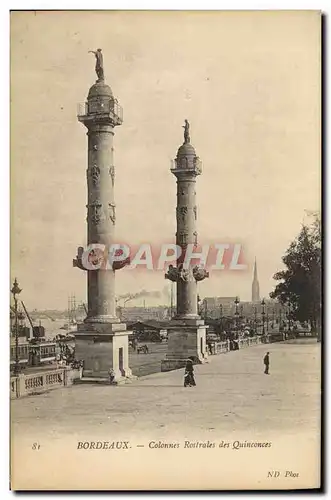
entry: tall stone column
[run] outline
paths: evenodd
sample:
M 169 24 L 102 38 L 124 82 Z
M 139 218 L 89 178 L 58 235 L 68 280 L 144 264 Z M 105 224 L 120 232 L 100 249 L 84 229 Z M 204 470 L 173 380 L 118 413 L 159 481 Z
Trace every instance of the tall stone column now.
M 114 184 L 113 139 L 114 133 L 112 120 L 104 124 L 97 114 L 91 124 L 88 120 L 83 122 L 88 128 L 88 165 L 87 174 L 88 196 L 87 212 L 88 242 L 103 244 L 108 249 L 115 239 L 115 217 Z M 117 321 L 115 310 L 115 272 L 111 268 L 106 272 L 88 271 L 88 315 L 86 321 L 90 323 L 99 322 L 112 322 Z M 99 96 L 101 88 L 97 90 Z
M 167 371 L 184 366 L 188 357 L 198 363 L 204 362 L 206 358 L 206 326 L 198 314 L 197 305 L 197 282 L 208 277 L 208 273 L 203 267 L 191 264 L 187 258 L 187 251 L 193 250 L 198 246 L 197 225 L 196 177 L 201 174 L 201 162 L 190 142 L 189 123 L 185 119 L 184 134 L 184 142 L 179 149 L 171 171 L 177 179 L 177 197 L 176 218 L 177 224 L 176 243 L 181 249 L 181 254 L 177 261 L 177 267 L 170 266 L 165 277 L 176 283 L 177 287 L 177 311 L 169 326 L 168 347 L 166 358 L 162 361 L 161 370 Z
M 183 172 L 181 165 L 183 161 L 186 166 L 186 161 L 192 154 L 192 162 L 195 161 L 193 154 L 195 154 L 192 147 L 189 143 L 185 148 L 180 151 L 177 159 L 176 168 L 171 170 L 177 178 L 177 205 L 176 209 L 177 223 L 176 243 L 182 250 L 181 256 L 177 262 L 178 266 L 184 265 L 184 258 L 188 245 L 197 246 L 196 216 L 197 212 L 195 187 L 196 181 L 196 169 L 189 170 L 187 167 Z M 179 279 L 177 282 L 177 313 L 176 317 L 182 319 L 198 318 L 197 305 L 197 289 L 196 280 L 190 279 L 190 268 L 187 269 L 187 279 Z M 184 269 L 182 272 L 182 278 L 186 277 Z M 182 157 L 182 152 L 188 155 Z
M 110 87 L 105 84 L 101 48 L 94 52 L 96 58 L 96 70 L 98 79 L 89 91 L 86 103 L 79 107 L 78 120 L 87 127 L 88 145 L 87 190 L 87 236 L 88 246 L 93 244 L 104 245 L 103 263 L 100 268 L 94 269 L 86 268 L 82 259 L 84 248 L 79 247 L 77 257 L 74 261 L 74 266 L 87 270 L 87 291 L 88 299 L 87 316 L 83 324 L 79 325 L 75 345 L 75 358 L 84 360 L 83 380 L 109 380 L 108 371 L 113 370 L 114 381 L 122 381 L 132 376 L 128 359 L 128 332 L 125 325 L 116 317 L 115 294 L 115 268 L 111 262 L 106 264 L 109 250 L 115 242 L 115 208 L 114 189 L 115 171 L 113 153 L 114 128 L 122 124 L 122 110 L 114 96 Z M 94 249 L 90 254 L 91 260 L 96 259 L 93 263 L 97 262 L 98 250 Z

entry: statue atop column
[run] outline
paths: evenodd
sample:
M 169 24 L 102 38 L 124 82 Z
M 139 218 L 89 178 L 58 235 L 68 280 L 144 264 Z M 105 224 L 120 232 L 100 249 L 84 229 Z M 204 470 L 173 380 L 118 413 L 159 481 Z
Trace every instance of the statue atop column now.
M 184 143 L 190 143 L 190 138 L 189 131 L 190 125 L 187 119 L 185 119 L 185 125 L 183 126 L 184 130 Z
M 95 51 L 89 51 L 89 53 L 93 53 L 95 55 L 96 59 L 96 64 L 95 69 L 98 79 L 98 81 L 104 81 L 104 76 L 103 57 L 102 52 L 100 48 Z

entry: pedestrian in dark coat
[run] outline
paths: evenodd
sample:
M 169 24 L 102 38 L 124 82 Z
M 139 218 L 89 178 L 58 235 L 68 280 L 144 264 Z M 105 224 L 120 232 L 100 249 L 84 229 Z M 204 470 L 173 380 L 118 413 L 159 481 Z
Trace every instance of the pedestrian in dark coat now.
M 269 352 L 267 352 L 264 358 L 264 363 L 265 369 L 264 373 L 267 374 L 269 374 L 269 367 L 270 363 L 269 358 Z
M 188 359 L 186 363 L 184 377 L 184 387 L 190 386 L 188 387 L 196 386 L 196 383 L 194 378 L 194 374 L 193 361 L 190 359 Z

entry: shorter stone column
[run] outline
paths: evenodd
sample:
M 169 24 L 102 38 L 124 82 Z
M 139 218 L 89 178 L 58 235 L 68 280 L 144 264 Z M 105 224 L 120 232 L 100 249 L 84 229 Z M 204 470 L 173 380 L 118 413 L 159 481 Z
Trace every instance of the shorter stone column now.
M 196 229 L 197 213 L 195 185 L 197 176 L 201 174 L 201 163 L 190 143 L 189 124 L 185 119 L 184 132 L 184 142 L 179 148 L 171 171 L 177 179 L 177 196 L 176 219 L 177 223 L 176 244 L 183 250 L 177 261 L 177 267 L 170 266 L 165 276 L 169 280 L 176 282 L 177 292 L 177 311 L 175 317 L 169 322 L 168 331 L 168 352 L 161 364 L 161 371 L 173 370 L 185 366 L 187 359 L 191 358 L 195 363 L 203 363 L 207 360 L 206 345 L 206 331 L 208 327 L 200 317 L 197 310 L 197 283 L 209 276 L 208 272 L 202 267 L 185 262 L 185 255 L 189 244 L 193 248 L 197 246 L 197 233 Z

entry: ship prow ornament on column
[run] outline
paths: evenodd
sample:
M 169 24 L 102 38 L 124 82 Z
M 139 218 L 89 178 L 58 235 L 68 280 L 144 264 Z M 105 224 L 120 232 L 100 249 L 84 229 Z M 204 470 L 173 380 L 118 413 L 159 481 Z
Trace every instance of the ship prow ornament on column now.
M 169 371 L 183 367 L 189 357 L 196 363 L 203 363 L 207 360 L 206 347 L 206 331 L 208 327 L 198 314 L 197 295 L 197 283 L 209 276 L 208 272 L 202 267 L 185 262 L 184 257 L 189 246 L 194 250 L 198 244 L 198 240 L 196 228 L 197 223 L 196 186 L 196 177 L 202 173 L 200 160 L 190 142 L 189 122 L 185 119 L 184 132 L 184 142 L 179 148 L 171 170 L 177 179 L 177 205 L 176 212 L 177 222 L 176 243 L 182 250 L 181 256 L 177 260 L 177 267 L 170 266 L 164 277 L 176 283 L 177 292 L 177 309 L 176 314 L 169 323 L 168 330 L 168 350 L 165 358 L 161 363 L 161 371 Z
M 87 182 L 88 191 L 87 214 L 87 239 L 88 245 L 95 244 L 105 245 L 107 251 L 114 242 L 115 234 L 115 213 L 114 190 L 115 169 L 113 159 L 113 147 L 114 127 L 123 124 L 122 109 L 114 97 L 111 89 L 105 82 L 102 51 L 98 49 L 94 52 L 96 59 L 96 64 L 95 68 L 98 78 L 96 82 L 89 90 L 87 101 L 78 107 L 78 120 L 86 126 L 88 139 L 88 155 Z M 130 332 L 126 330 L 126 324 L 122 323 L 116 316 L 115 295 L 115 266 L 94 270 L 86 270 L 82 262 L 83 247 L 79 247 L 73 266 L 87 271 L 88 293 L 88 303 L 87 316 L 82 324 L 78 325 L 78 329 L 75 335 L 75 355 L 77 360 L 84 360 L 82 382 L 105 382 L 110 380 L 110 373 L 114 383 L 122 383 L 133 377 L 129 367 L 128 350 L 128 337 Z

